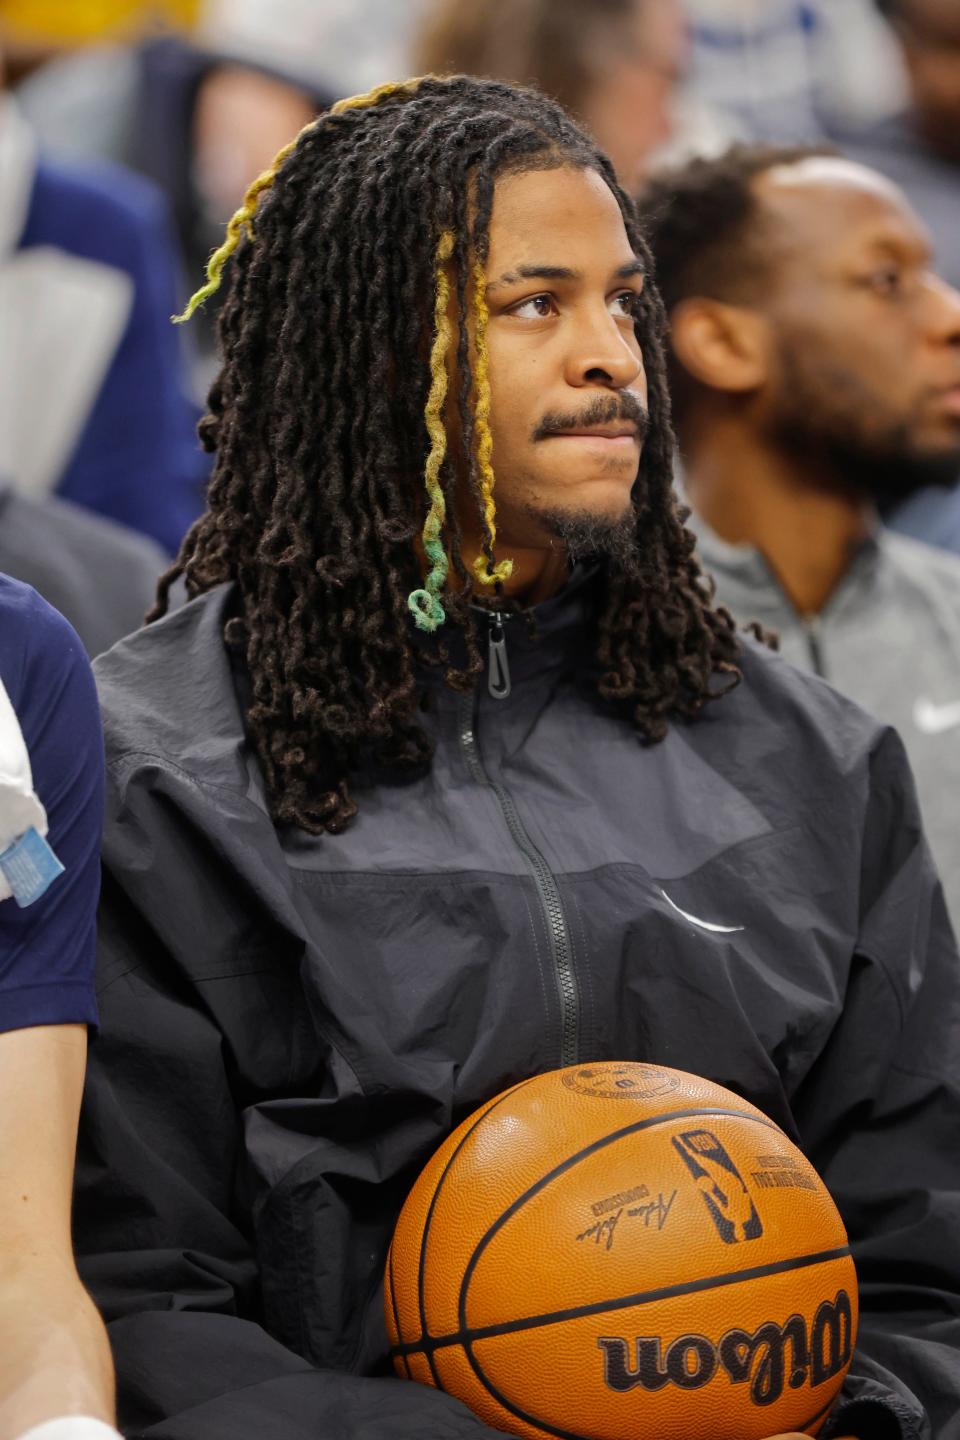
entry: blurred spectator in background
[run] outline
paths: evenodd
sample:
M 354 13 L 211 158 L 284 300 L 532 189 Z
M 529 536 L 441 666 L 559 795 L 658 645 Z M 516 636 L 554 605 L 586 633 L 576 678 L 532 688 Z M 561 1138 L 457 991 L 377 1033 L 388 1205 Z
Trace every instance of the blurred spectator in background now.
M 846 153 L 881 171 L 899 185 L 932 233 L 941 272 L 950 283 L 960 288 L 960 4 L 955 0 L 877 0 L 877 6 L 889 20 L 901 54 L 909 84 L 899 111 L 871 125 L 838 126 L 834 132 Z M 929 488 L 917 491 L 890 520 L 902 532 L 960 553 L 960 492 Z
M 168 566 L 167 556 L 156 544 L 137 533 L 71 503 L 53 498 L 37 501 L 21 495 L 0 482 L 0 572 L 32 586 L 72 624 L 91 659 L 109 648 L 115 641 L 139 627 L 154 601 L 158 577 Z
M 900 731 L 913 765 L 929 834 L 953 914 L 960 921 L 960 830 L 955 819 L 960 780 L 960 559 L 883 531 L 876 511 L 925 480 L 960 471 L 960 295 L 933 274 L 927 234 L 899 190 L 878 174 L 825 151 L 740 149 L 659 177 L 644 202 L 658 280 L 671 321 L 671 369 L 677 427 L 704 563 L 717 581 L 719 600 L 742 621 L 757 620 L 779 632 L 785 657 L 822 675 Z
M 173 255 L 162 198 L 141 179 L 116 168 L 67 169 L 40 155 L 32 132 L 9 97 L 0 94 L 0 351 L 0 472 L 21 492 L 36 499 L 56 494 L 151 536 L 168 551 L 175 551 L 186 529 L 202 507 L 202 487 L 209 466 L 195 435 L 196 410 L 187 397 L 178 338 L 169 321 L 176 302 Z
M 932 231 L 944 275 L 952 284 L 960 285 L 960 7 L 955 0 L 878 0 L 878 6 L 888 18 L 900 47 L 908 81 L 908 92 L 899 111 L 874 125 L 839 129 L 836 134 L 846 151 L 890 176 L 902 189 Z
M 534 86 L 555 98 L 587 128 L 613 161 L 623 185 L 636 189 L 647 173 L 651 156 L 672 136 L 674 124 L 673 102 L 687 59 L 686 24 L 679 0 L 532 0 L 440 0 L 429 14 L 414 50 L 413 67 L 417 73 L 469 74 Z
M 892 32 L 900 46 L 909 88 L 898 111 L 872 126 L 838 128 L 836 135 L 846 152 L 881 171 L 898 184 L 931 230 L 944 278 L 960 288 L 960 4 L 955 0 L 878 0 L 878 6 L 891 22 Z
M 201 275 L 210 251 L 221 243 L 223 226 L 250 182 L 306 123 L 334 100 L 409 71 L 408 40 L 426 0 L 228 0 L 199 0 L 188 8 L 186 0 L 167 0 L 168 18 L 195 21 L 161 33 L 148 23 L 150 7 L 130 0 L 111 0 L 112 6 L 129 12 L 122 26 L 107 5 L 100 7 L 102 27 L 88 36 L 98 43 L 56 50 L 24 74 L 17 93 L 21 108 L 47 145 L 59 153 L 102 156 L 131 166 L 163 188 L 175 218 L 183 268 L 191 280 Z M 202 392 L 210 378 L 216 304 L 210 305 L 191 335 L 201 354 L 195 368 L 195 390 Z M 64 0 L 37 0 L 40 10 L 58 11 Z M 19 0 L 0 0 L 0 18 L 4 7 Z M 25 44 L 23 21 L 17 31 Z M 80 0 L 80 9 L 96 9 Z
M 410 73 L 410 47 L 419 22 L 432 0 L 202 0 L 197 30 L 198 42 L 211 52 L 256 66 L 269 66 L 277 73 L 300 80 L 306 90 L 338 98 L 361 92 Z
M 808 143 L 823 137 L 831 124 L 872 122 L 897 110 L 906 92 L 896 45 L 874 7 L 873 0 L 685 0 L 691 27 L 691 62 L 688 86 L 708 109 L 727 123 L 718 126 L 717 138 L 780 143 Z

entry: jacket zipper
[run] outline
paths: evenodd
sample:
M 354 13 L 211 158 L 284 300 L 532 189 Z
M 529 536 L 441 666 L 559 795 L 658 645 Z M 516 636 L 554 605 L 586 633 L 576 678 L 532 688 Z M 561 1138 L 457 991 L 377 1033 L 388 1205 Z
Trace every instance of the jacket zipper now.
M 818 615 L 797 615 L 805 635 L 811 664 L 814 672 L 821 678 L 827 678 L 824 662 L 821 634 L 821 625 Z
M 572 946 L 557 883 L 546 861 L 529 836 L 506 787 L 490 778 L 483 765 L 477 745 L 474 722 L 474 696 L 460 697 L 460 743 L 468 771 L 476 783 L 489 787 L 496 796 L 512 839 L 526 860 L 533 876 L 549 936 L 560 1005 L 561 1032 L 560 1059 L 563 1066 L 575 1064 L 578 1058 L 579 1040 L 579 989 L 574 969 Z M 495 681 L 492 669 L 487 677 L 490 693 L 498 698 L 505 698 L 502 687 L 504 675 L 507 695 L 510 685 L 502 618 L 496 614 L 491 617 L 489 637 L 490 659 L 496 656 L 502 664 Z
M 505 639 L 504 618 L 498 611 L 489 616 L 488 645 L 488 689 L 492 698 L 500 700 L 507 698 L 511 691 L 511 684 Z
M 828 679 L 824 659 L 822 636 L 822 622 L 820 614 L 803 614 L 798 610 L 774 568 L 764 558 L 764 564 L 770 577 L 791 613 L 796 619 L 804 635 L 812 671 L 821 678 Z

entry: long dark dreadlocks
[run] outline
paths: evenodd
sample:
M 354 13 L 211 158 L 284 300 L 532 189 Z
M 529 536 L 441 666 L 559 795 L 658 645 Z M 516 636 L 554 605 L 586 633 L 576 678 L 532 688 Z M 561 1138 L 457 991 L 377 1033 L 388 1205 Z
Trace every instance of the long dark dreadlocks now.
M 216 288 L 225 258 L 236 249 L 233 283 L 218 324 L 224 359 L 199 433 L 216 458 L 206 512 L 189 531 L 175 565 L 162 579 L 150 621 L 165 613 L 170 583 L 182 574 L 190 598 L 230 579 L 239 587 L 239 615 L 227 624 L 226 642 L 243 647 L 253 693 L 246 719 L 264 771 L 275 818 L 315 833 L 340 831 L 357 812 L 348 784 L 363 758 L 379 766 L 411 768 L 428 762 L 431 746 L 417 717 L 424 686 L 413 622 L 429 630 L 446 621 L 433 655 L 450 687 L 469 689 L 482 667 L 471 600 L 478 577 L 465 566 L 454 498 L 456 475 L 441 424 L 447 369 L 441 298 L 452 283 L 459 317 L 450 340 L 459 379 L 457 402 L 486 540 L 478 578 L 494 586 L 510 562 L 496 562 L 484 347 L 485 304 L 476 269 L 485 260 L 495 180 L 506 173 L 566 165 L 599 171 L 616 197 L 634 250 L 648 259 L 633 207 L 608 162 L 556 104 L 535 93 L 488 81 L 429 77 L 342 103 L 307 128 L 250 190 L 192 305 Z M 672 439 L 662 346 L 663 311 L 652 285 L 645 288 L 636 323 L 648 377 L 650 423 L 633 498 L 638 542 L 635 560 L 607 567 L 597 643 L 601 694 L 627 709 L 647 742 L 663 738 L 670 713 L 693 717 L 711 697 L 738 681 L 738 646 L 729 615 L 714 607 L 672 490 Z M 432 569 L 422 581 L 414 541 L 420 531 Z M 456 664 L 444 634 L 460 636 Z M 435 297 L 433 331 L 425 299 Z

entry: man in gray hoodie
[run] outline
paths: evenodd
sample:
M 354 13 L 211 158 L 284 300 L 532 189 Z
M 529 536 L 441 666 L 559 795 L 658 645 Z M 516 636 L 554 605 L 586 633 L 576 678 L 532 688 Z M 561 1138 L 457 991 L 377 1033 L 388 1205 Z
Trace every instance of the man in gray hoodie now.
M 947 483 L 960 470 L 960 296 L 934 273 L 926 232 L 900 192 L 880 175 L 825 150 L 738 148 L 713 161 L 697 161 L 659 179 L 645 201 L 647 223 L 671 326 L 672 388 L 688 498 L 696 513 L 701 556 L 717 582 L 719 600 L 741 620 L 755 619 L 779 632 L 782 652 L 792 662 L 815 671 L 900 731 L 914 768 L 928 832 L 955 917 L 960 915 L 960 829 L 956 821 L 960 773 L 960 561 L 880 527 L 877 512 L 926 483 Z

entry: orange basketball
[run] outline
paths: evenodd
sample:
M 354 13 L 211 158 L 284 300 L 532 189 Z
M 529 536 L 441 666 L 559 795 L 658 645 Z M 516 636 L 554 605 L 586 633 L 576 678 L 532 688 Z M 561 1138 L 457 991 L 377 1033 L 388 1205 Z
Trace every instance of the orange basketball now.
M 430 1160 L 406 1201 L 393 1237 L 385 1279 L 386 1319 L 397 1373 L 457 1395 L 489 1425 L 519 1436 L 571 1440 L 757 1440 L 790 1430 L 816 1436 L 844 1379 L 854 1347 L 857 1317 L 856 1275 L 840 1215 L 814 1168 L 771 1120 L 737 1095 L 699 1077 L 654 1065 L 611 1062 L 554 1071 L 525 1081 L 490 1101 L 461 1125 Z

